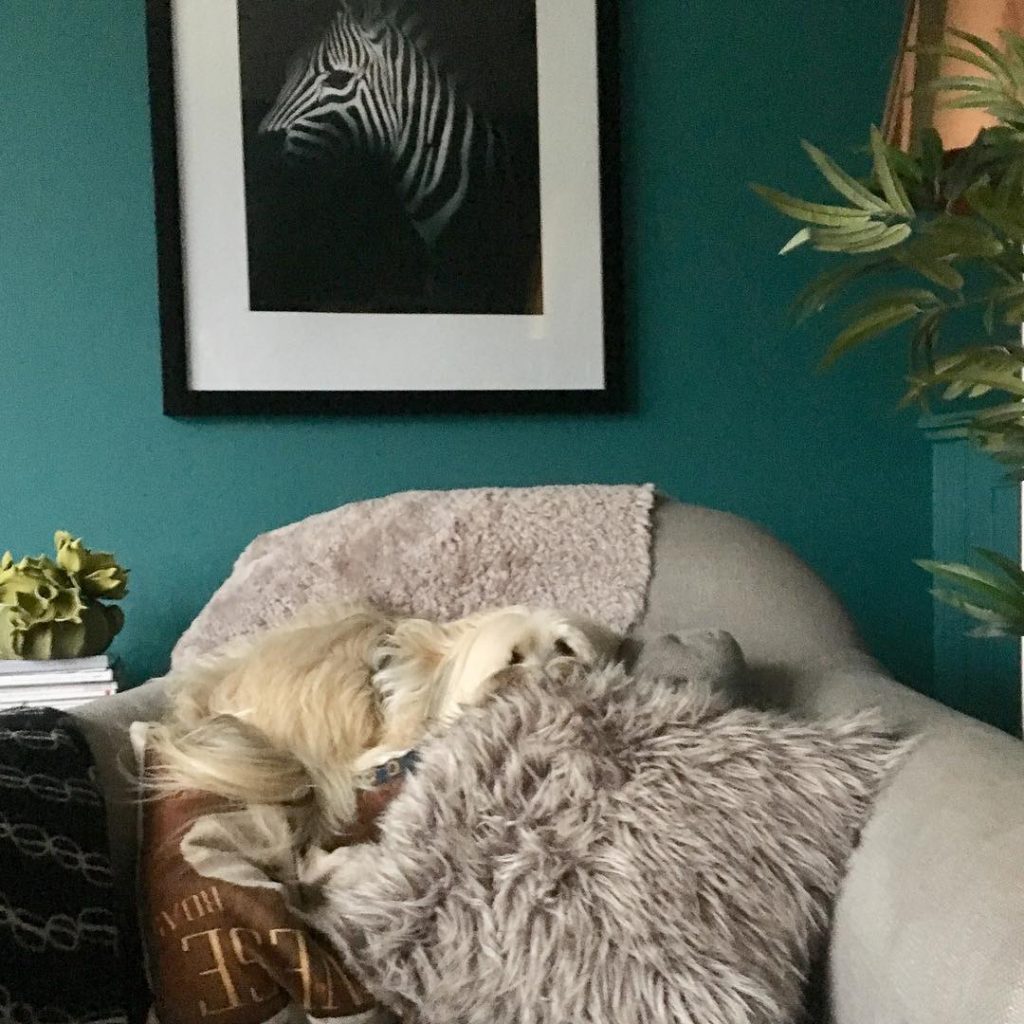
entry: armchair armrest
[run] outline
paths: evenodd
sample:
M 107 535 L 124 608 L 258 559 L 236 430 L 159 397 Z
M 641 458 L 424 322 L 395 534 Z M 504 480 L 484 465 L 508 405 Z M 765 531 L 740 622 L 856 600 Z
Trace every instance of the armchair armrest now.
M 1024 743 L 946 709 L 887 678 L 868 658 L 857 656 L 845 667 L 801 675 L 795 695 L 795 707 L 821 714 L 877 705 L 895 722 L 905 724 L 922 736 L 919 743 L 880 801 L 854 855 L 835 912 L 830 954 L 830 991 L 834 1024 L 1021 1024 L 1024 1020 Z

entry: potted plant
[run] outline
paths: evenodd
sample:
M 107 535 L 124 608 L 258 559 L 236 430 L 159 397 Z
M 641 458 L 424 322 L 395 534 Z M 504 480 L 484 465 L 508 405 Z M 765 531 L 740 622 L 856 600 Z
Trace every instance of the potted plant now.
M 127 594 L 128 571 L 121 567 L 112 554 L 90 550 L 68 533 L 59 530 L 54 536 L 55 556 L 25 557 L 16 562 L 8 551 L 0 559 L 0 659 L 25 659 L 44 660 L 86 657 L 103 653 L 123 626 L 124 618 L 121 608 L 108 602 L 120 600 Z
M 1024 37 L 1001 32 L 1002 48 L 970 33 L 951 31 L 957 42 L 938 48 L 940 55 L 969 64 L 974 74 L 940 77 L 931 86 L 947 107 L 987 111 L 995 121 L 964 148 L 945 153 L 937 131 L 928 128 L 908 153 L 890 145 L 876 127 L 870 129 L 871 172 L 865 179 L 856 178 L 814 145 L 804 141 L 804 150 L 840 199 L 832 204 L 808 201 L 762 185 L 751 186 L 766 202 L 802 225 L 780 250 L 783 255 L 805 245 L 831 256 L 835 263 L 805 286 L 793 305 L 797 321 L 812 316 L 856 290 L 872 289 L 873 295 L 845 304 L 843 326 L 822 358 L 825 367 L 861 344 L 883 337 L 901 337 L 908 348 L 910 370 L 904 403 L 923 401 L 930 395 L 977 405 L 969 429 L 972 440 L 1019 478 L 1024 478 L 1024 350 L 1020 339 L 1024 314 Z M 978 551 L 984 567 L 919 561 L 940 583 L 932 593 L 978 620 L 977 635 L 1024 635 L 1024 573 L 1017 563 L 991 551 Z

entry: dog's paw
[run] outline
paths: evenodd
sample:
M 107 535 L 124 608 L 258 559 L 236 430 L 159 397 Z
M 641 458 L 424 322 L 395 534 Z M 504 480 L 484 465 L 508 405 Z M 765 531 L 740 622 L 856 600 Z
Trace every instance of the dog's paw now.
M 645 641 L 631 650 L 632 665 L 627 664 L 636 675 L 680 688 L 687 687 L 702 689 L 718 696 L 735 699 L 739 692 L 747 669 L 742 651 L 734 637 L 723 629 L 695 629 L 676 634 L 665 634 Z

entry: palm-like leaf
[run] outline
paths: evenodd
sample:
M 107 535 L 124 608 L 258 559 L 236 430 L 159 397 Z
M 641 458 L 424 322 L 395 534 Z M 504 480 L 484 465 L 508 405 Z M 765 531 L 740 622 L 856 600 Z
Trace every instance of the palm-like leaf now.
M 929 372 L 916 375 L 911 379 L 909 397 L 916 398 L 933 389 L 941 388 L 946 399 L 956 399 L 974 388 L 983 387 L 988 391 L 996 390 L 1024 400 L 1024 349 L 1014 349 L 1004 346 L 978 346 L 937 360 Z
M 937 587 L 932 592 L 937 598 L 959 609 L 984 624 L 978 632 L 984 635 L 1024 635 L 1024 579 L 1019 568 L 1003 556 L 983 549 L 977 553 L 997 569 L 996 573 L 963 564 L 949 564 L 920 559 L 917 564 L 939 580 L 953 587 Z
M 856 206 L 868 212 L 890 214 L 896 211 L 886 202 L 843 169 L 821 150 L 804 140 L 802 146 L 828 183 L 841 195 Z

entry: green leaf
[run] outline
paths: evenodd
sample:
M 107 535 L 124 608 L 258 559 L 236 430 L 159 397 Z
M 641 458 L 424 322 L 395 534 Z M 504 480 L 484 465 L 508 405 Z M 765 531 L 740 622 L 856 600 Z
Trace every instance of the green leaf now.
M 967 349 L 937 361 L 931 373 L 918 376 L 914 385 L 919 389 L 941 386 L 958 385 L 961 391 L 978 384 L 983 384 L 1012 396 L 1024 398 L 1024 380 L 1021 375 L 1024 364 L 1024 350 L 1012 350 L 999 346 L 984 346 Z
M 1024 38 L 1015 32 L 999 28 L 998 33 L 1003 44 L 1007 60 L 1011 62 L 1017 73 L 1014 77 L 1015 82 L 1024 81 Z
M 992 92 L 987 95 L 979 94 L 968 94 L 951 98 L 944 105 L 946 109 L 957 110 L 968 110 L 975 109 L 988 111 L 992 106 L 1005 102 L 1001 94 Z
M 889 265 L 889 257 L 845 263 L 825 271 L 808 283 L 794 299 L 790 312 L 796 321 L 800 322 L 823 309 L 845 288 L 857 280 Z
M 810 230 L 810 241 L 815 249 L 828 252 L 854 252 L 859 246 L 876 242 L 885 237 L 889 229 L 883 222 L 871 222 L 864 226 L 854 226 L 831 228 L 815 227 Z
M 807 227 L 803 227 L 792 236 L 779 251 L 779 255 L 784 255 L 807 243 L 811 237 L 811 229 Z
M 989 41 L 977 35 L 951 27 L 948 32 L 955 37 L 967 42 L 988 59 L 994 68 L 997 76 L 1001 78 L 1014 89 L 1019 89 L 1024 83 L 1017 70 L 1002 52 Z
M 929 258 L 940 258 L 960 256 L 993 258 L 1003 253 L 1004 246 L 987 225 L 977 219 L 949 214 L 942 214 L 922 226 L 914 250 Z
M 835 227 L 857 223 L 864 225 L 870 222 L 870 216 L 862 210 L 816 203 L 803 200 L 767 186 L 752 183 L 751 187 L 756 194 L 785 215 L 795 219 L 818 225 Z
M 1024 118 L 1024 105 L 1007 99 L 996 94 L 986 95 L 979 92 L 950 100 L 945 106 L 949 109 L 961 109 L 966 110 L 977 109 L 986 111 L 996 118 L 1012 124 L 1020 123 Z
M 993 198 L 996 205 L 1003 209 L 1009 210 L 1015 205 L 1020 209 L 1021 203 L 1024 196 L 1024 159 L 1017 158 L 1011 161 L 993 191 Z
M 1003 320 L 1004 324 L 1016 326 L 1024 322 L 1024 301 L 1020 301 L 1009 305 L 1004 311 Z
M 973 210 L 1000 230 L 1016 241 L 1024 240 L 1024 205 L 1018 202 L 1009 207 L 1003 206 L 998 200 L 995 190 L 987 182 L 981 181 L 969 187 L 964 193 L 964 197 Z
M 1020 399 L 992 407 L 987 407 L 976 414 L 970 425 L 972 429 L 986 430 L 995 425 L 1016 424 L 1024 427 L 1024 403 Z
M 905 251 L 895 255 L 900 262 L 913 269 L 932 282 L 953 291 L 959 291 L 964 286 L 964 280 L 961 274 L 949 264 L 941 260 L 916 258 L 912 253 Z
M 990 572 L 960 563 L 944 563 L 926 559 L 915 560 L 916 564 L 938 578 L 953 582 L 974 593 L 1002 601 L 1016 601 L 1020 603 L 1020 610 L 1024 613 L 1024 594 L 1005 579 Z
M 993 287 L 988 293 L 989 302 L 994 314 L 997 307 L 1003 306 L 1001 321 L 1009 325 L 1018 325 L 1024 318 L 1024 282 Z
M 913 233 L 910 224 L 895 224 L 885 228 L 877 237 L 845 245 L 842 251 L 852 254 L 865 254 L 875 252 L 894 247 L 907 239 Z M 819 248 L 827 252 L 824 246 L 815 245 Z
M 806 140 L 802 140 L 801 144 L 820 172 L 836 191 L 862 209 L 868 211 L 884 213 L 894 213 L 891 207 L 844 170 L 822 151 Z
M 885 141 L 877 126 L 871 126 L 871 147 L 876 178 L 889 205 L 898 213 L 910 217 L 915 213 L 902 185 L 890 164 Z
M 935 598 L 986 624 L 986 628 L 974 633 L 979 636 L 1018 636 L 1024 633 L 1024 619 L 994 611 L 972 602 L 953 591 L 941 588 L 935 588 L 931 592 Z
M 945 56 L 971 65 L 980 69 L 990 76 L 996 78 L 1000 77 L 1001 71 L 999 66 L 975 51 L 953 45 L 908 47 L 908 50 L 935 55 Z
M 906 303 L 896 307 L 879 310 L 858 319 L 847 327 L 837 336 L 821 361 L 821 368 L 828 368 L 842 355 L 853 348 L 886 332 L 916 317 L 922 310 L 914 303 Z
M 1000 89 L 995 88 L 993 77 L 979 76 L 956 75 L 954 76 L 942 76 L 929 83 L 925 88 L 934 91 L 971 91 L 982 89 L 995 93 L 1000 97 L 1004 97 L 1005 93 Z
M 919 159 L 915 156 L 887 143 L 885 143 L 885 150 L 889 163 L 895 175 L 902 180 L 918 183 L 923 182 L 923 171 Z
M 942 317 L 948 310 L 943 306 L 925 313 L 920 317 L 912 335 L 910 356 L 912 366 L 923 361 L 931 368 L 933 361 L 933 355 L 938 339 Z M 901 402 L 901 407 L 905 407 L 916 396 L 908 393 Z
M 1003 285 L 997 286 L 990 289 L 989 294 L 992 299 L 998 303 L 1002 303 L 1020 298 L 1024 298 L 1024 281 L 1021 281 Z
M 954 583 L 963 591 L 957 595 L 961 600 L 968 600 L 976 608 L 981 609 L 993 617 L 987 621 L 996 621 L 995 616 L 1003 623 L 1019 622 L 1024 625 L 1024 595 L 1019 588 L 995 575 L 963 564 L 948 564 L 925 560 L 919 560 L 915 563 L 939 579 Z M 944 594 L 953 593 L 943 589 Z
M 945 305 L 932 290 L 916 288 L 905 288 L 886 292 L 865 301 L 856 307 L 856 315 L 862 316 L 888 309 L 894 309 L 907 305 L 915 305 L 921 311 Z
M 999 552 L 985 548 L 976 548 L 976 552 L 983 558 L 1003 571 L 1024 595 L 1024 570 L 1018 562 L 1011 559 Z

